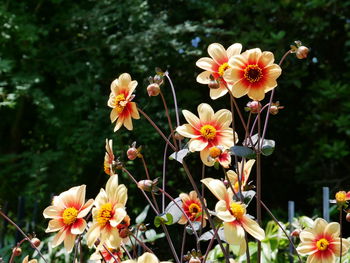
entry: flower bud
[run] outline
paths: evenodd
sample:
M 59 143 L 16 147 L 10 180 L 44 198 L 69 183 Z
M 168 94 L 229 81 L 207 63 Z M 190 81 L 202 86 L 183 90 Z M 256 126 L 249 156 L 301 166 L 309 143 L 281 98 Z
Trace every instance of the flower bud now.
M 299 59 L 305 59 L 307 56 L 309 52 L 309 49 L 308 48 L 304 46 L 300 46 L 300 48 L 299 46 L 296 52 L 296 57 Z
M 197 257 L 191 257 L 191 259 L 187 262 L 192 263 L 201 263 L 201 260 Z
M 160 88 L 158 84 L 157 83 L 153 83 L 149 85 L 148 84 L 147 91 L 149 96 L 158 96 L 160 92 Z
M 129 229 L 128 228 L 124 228 L 120 230 L 119 233 L 120 237 L 123 238 L 127 238 L 125 237 L 129 236 Z
M 139 154 L 137 149 L 134 147 L 132 147 L 128 149 L 127 152 L 127 156 L 129 160 L 134 160 L 138 157 L 138 153 Z
M 350 213 L 347 213 L 346 216 L 346 221 L 349 222 L 350 222 Z
M 41 243 L 41 242 L 38 238 L 34 237 L 36 238 L 31 239 L 31 243 L 36 247 L 39 247 Z
M 151 180 L 142 180 L 137 183 L 138 188 L 139 188 L 145 191 L 152 191 L 153 185 L 153 181 Z
M 256 114 L 261 110 L 261 106 L 262 107 L 260 102 L 258 101 L 252 101 L 248 102 L 246 106 L 247 106 L 246 109 L 246 110 L 251 112 L 252 113 Z
M 276 103 L 272 103 L 269 112 L 270 110 L 270 114 L 275 115 L 279 113 L 279 110 L 284 108 L 284 106 L 280 106 L 279 102 L 277 101 Z
M 22 252 L 22 251 L 20 247 L 16 247 L 12 250 L 12 254 L 15 256 L 20 256 Z
M 295 229 L 291 234 L 292 237 L 299 237 L 301 230 L 299 229 Z
M 337 204 L 344 204 L 347 200 L 347 196 L 345 195 L 347 195 L 345 191 L 338 191 L 335 196 L 335 197 Z

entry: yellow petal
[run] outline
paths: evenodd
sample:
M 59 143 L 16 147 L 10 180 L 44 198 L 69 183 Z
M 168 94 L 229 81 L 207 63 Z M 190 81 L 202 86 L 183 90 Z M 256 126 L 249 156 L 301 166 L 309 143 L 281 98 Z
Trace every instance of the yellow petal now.
M 225 109 L 223 109 L 218 111 L 214 114 L 213 120 L 214 119 L 221 127 L 222 128 L 229 128 L 230 124 L 231 126 L 232 119 L 232 115 L 230 111 Z
M 334 242 L 332 242 L 332 250 L 335 255 L 339 256 L 340 254 L 340 238 L 336 238 Z M 347 253 L 348 251 L 350 246 L 350 242 L 346 239 L 342 238 L 342 255 L 348 254 Z
M 210 178 L 206 178 L 201 180 L 201 182 L 220 200 L 226 200 L 226 199 L 228 195 L 227 190 L 224 184 L 221 180 Z
M 263 229 L 261 228 L 257 222 L 250 218 L 246 215 L 244 215 L 241 221 L 243 227 L 247 232 L 258 240 L 260 241 L 264 239 L 265 237 L 265 233 Z
M 214 112 L 212 108 L 209 104 L 203 103 L 202 103 L 198 106 L 197 111 L 198 109 L 199 118 L 201 122 L 205 122 L 205 123 L 210 121 L 213 120 L 214 114 Z
M 128 84 L 128 95 L 126 99 L 129 99 L 132 94 L 136 88 L 138 84 L 139 83 L 135 80 L 134 80 L 129 83 Z
M 225 201 L 223 200 L 219 200 L 221 201 L 218 201 L 215 207 L 215 212 L 217 213 L 217 217 L 224 221 L 225 222 L 233 222 L 235 219 L 235 217 L 231 214 L 229 210 L 227 210 L 227 205 Z
M 301 242 L 297 248 L 297 250 L 300 255 L 309 255 L 313 253 L 317 252 L 317 250 L 315 246 L 315 242 L 302 242 L 302 244 Z
M 120 129 L 120 128 L 123 124 L 123 122 L 121 118 L 118 118 L 115 128 L 114 127 L 114 132 L 115 132 Z
M 257 63 L 259 59 L 262 54 L 261 50 L 258 48 L 253 48 L 255 49 L 251 49 L 244 52 L 245 53 L 247 54 L 249 63 L 251 64 L 255 64 Z
M 228 91 L 228 90 L 224 85 L 220 83 L 220 87 L 217 89 L 210 89 L 210 98 L 214 100 L 219 98 L 225 95 Z
M 100 228 L 98 224 L 99 223 L 95 223 L 89 228 L 86 234 L 86 238 L 88 247 L 90 248 L 94 245 L 95 241 L 99 238 L 100 234 Z
M 213 58 L 216 63 L 220 65 L 228 60 L 226 51 L 224 47 L 221 44 L 217 43 L 213 43 L 208 46 L 208 54 Z
M 193 127 L 197 127 L 200 123 L 200 122 L 199 118 L 189 111 L 187 110 L 183 110 L 182 112 L 187 122 Z
M 55 247 L 61 244 L 65 238 L 67 233 L 68 232 L 64 230 L 66 229 L 61 229 L 54 237 L 52 243 L 52 247 Z
M 132 118 L 136 119 L 140 119 L 140 117 L 139 113 L 137 109 L 137 106 L 135 102 L 130 102 L 131 108 L 132 108 L 131 113 Z
M 139 257 L 137 263 L 159 263 L 159 261 L 157 257 L 153 254 L 148 252 L 146 252 L 141 256 Z
M 111 175 L 106 184 L 106 193 L 109 200 L 111 196 L 112 197 L 114 193 L 118 186 L 118 175 Z
M 240 79 L 240 80 L 234 83 L 230 89 L 232 93 L 232 94 L 235 98 L 239 98 L 247 94 L 250 88 L 250 86 L 247 86 L 244 81 L 244 79 Z
M 225 128 L 220 132 L 219 145 L 221 145 L 227 148 L 228 149 L 234 145 L 233 135 L 233 131 L 232 128 Z M 238 136 L 235 132 L 235 134 L 236 144 L 238 141 Z
M 48 227 L 45 231 L 46 233 L 59 231 L 61 229 L 65 227 L 65 225 L 62 220 L 63 219 L 54 219 L 49 221 Z
M 112 227 L 116 227 L 125 217 L 127 215 L 125 209 L 123 208 L 117 208 L 116 210 L 115 208 L 115 213 L 113 217 L 113 218 L 110 219 L 109 222 L 110 223 Z
M 227 242 L 228 243 L 234 245 L 240 244 L 244 241 L 245 237 L 245 234 L 243 229 L 240 225 L 232 223 L 224 222 L 224 235 Z
M 204 71 L 198 75 L 196 79 L 197 82 L 203 84 L 209 84 L 211 80 L 210 81 L 210 76 L 212 72 L 208 71 Z
M 327 221 L 321 218 L 317 218 L 314 223 L 314 225 L 312 229 L 312 232 L 315 234 L 319 234 L 323 233 L 324 230 L 328 223 L 327 222 Z
M 250 98 L 254 100 L 260 101 L 264 99 L 265 95 L 265 91 L 263 87 L 259 88 L 250 88 L 248 92 L 249 99 Z
M 94 200 L 93 199 L 89 199 L 84 205 L 79 212 L 78 217 L 79 218 L 85 217 L 88 214 L 92 207 L 94 203 Z
M 270 78 L 271 79 L 276 79 L 280 76 L 282 71 L 279 65 L 275 64 L 273 64 L 268 66 L 264 69 L 266 72 L 266 77 Z
M 305 230 L 301 232 L 299 236 L 301 241 L 304 242 L 310 242 L 314 240 L 315 238 L 314 234 L 306 230 Z
M 265 67 L 273 64 L 274 60 L 274 56 L 272 52 L 267 51 L 263 51 L 259 59 L 259 64 L 263 67 Z
M 236 43 L 232 45 L 227 49 L 227 54 L 228 58 L 230 58 L 236 55 L 239 55 L 241 53 L 242 49 L 242 45 L 240 43 Z
M 125 127 L 129 130 L 133 130 L 133 128 L 132 119 L 130 115 L 126 117 L 125 116 L 124 122 L 125 123 L 123 123 Z
M 109 244 L 110 242 L 111 247 L 116 248 L 118 248 L 120 245 L 122 240 L 119 235 L 119 230 L 116 228 L 112 228 L 111 231 L 107 232 L 106 230 L 105 234 L 106 232 L 106 239 L 107 237 Z M 103 239 L 104 237 L 101 237 L 101 241 Z
M 119 85 L 122 87 L 128 87 L 128 86 L 131 81 L 131 77 L 128 73 L 124 73 L 120 75 L 118 79 L 119 81 Z
M 71 234 L 77 235 L 83 233 L 87 225 L 86 221 L 85 220 L 81 218 L 77 218 L 77 219 L 73 224 L 71 228 Z
M 184 125 L 177 127 L 176 130 L 179 134 L 187 138 L 197 138 L 201 136 L 199 135 L 194 134 L 194 128 L 189 124 L 184 124 Z
M 213 60 L 213 59 L 206 57 L 202 57 L 204 58 L 200 58 L 196 63 L 196 66 L 207 71 L 212 71 L 212 68 L 215 63 Z
M 213 160 L 209 160 L 209 149 L 207 148 L 200 151 L 200 157 L 202 161 L 205 165 L 210 167 L 214 165 L 215 163 L 215 161 Z
M 324 230 L 324 234 L 329 235 L 330 235 L 335 238 L 339 237 L 340 233 L 340 224 L 335 222 L 334 222 L 327 224 L 326 228 Z
M 63 211 L 59 211 L 56 206 L 50 206 L 46 208 L 43 212 L 43 216 L 46 218 L 61 218 L 61 212 Z
M 128 198 L 127 193 L 127 189 L 124 184 L 118 186 L 114 193 L 115 194 L 111 196 L 111 201 L 114 202 L 118 203 L 124 206 L 126 205 L 127 199 Z

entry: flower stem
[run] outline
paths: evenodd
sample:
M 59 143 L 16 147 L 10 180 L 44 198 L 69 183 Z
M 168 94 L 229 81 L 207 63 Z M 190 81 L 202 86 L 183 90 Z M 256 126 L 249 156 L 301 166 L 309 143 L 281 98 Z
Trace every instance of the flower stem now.
M 32 247 L 33 248 L 37 251 L 40 256 L 44 261 L 46 263 L 48 262 L 46 260 L 38 248 L 34 245 L 30 239 L 22 230 L 19 226 L 6 215 L 1 211 L 1 208 L 0 211 L 0 215 L 17 229 L 30 243 Z
M 282 226 L 277 219 L 270 210 L 264 203 L 264 202 L 260 200 L 260 202 L 262 205 L 272 218 L 277 224 L 283 232 L 289 241 L 290 245 L 291 244 L 297 255 L 300 263 L 303 263 L 297 250 L 296 249 L 296 248 L 293 242 L 290 237 Z
M 23 239 L 19 242 L 18 242 L 16 246 L 12 251 L 11 257 L 10 258 L 9 263 L 12 263 L 14 259 L 15 255 L 14 250 L 20 247 L 22 243 L 23 243 L 28 239 L 26 238 Z
M 116 263 L 118 263 L 118 261 L 113 254 L 104 243 L 103 246 L 105 250 L 106 250 L 113 259 L 115 262 Z
M 134 239 L 146 250 L 149 252 L 154 254 L 154 252 L 142 241 L 135 236 L 137 235 L 135 235 L 131 232 L 129 232 Z
M 165 191 L 166 181 L 166 168 L 167 158 L 168 144 L 166 144 L 164 150 L 163 157 L 163 161 L 162 178 L 162 187 L 163 191 Z M 164 213 L 165 207 L 165 195 L 166 194 L 162 193 L 162 213 Z M 169 135 L 168 138 L 169 141 L 171 135 Z
M 150 180 L 150 178 L 148 168 L 145 160 L 142 154 L 142 158 L 141 156 L 142 161 L 145 171 L 147 179 Z M 156 200 L 154 192 L 151 191 L 151 195 L 155 206 L 157 210 L 158 211 L 159 211 L 159 207 L 157 203 L 157 200 Z
M 262 223 L 261 218 L 261 156 L 260 139 L 261 133 L 260 135 L 261 129 L 261 118 L 260 111 L 258 111 L 258 146 L 256 160 L 257 165 L 256 174 L 256 188 L 257 212 L 257 221 L 260 227 Z M 258 253 L 257 262 L 260 263 L 261 261 L 261 243 L 262 242 L 258 241 Z
M 151 119 L 148 115 L 139 108 L 137 108 L 140 113 L 145 117 L 156 130 L 161 136 L 164 139 L 166 143 L 170 145 L 171 148 L 175 151 L 176 151 L 176 147 L 170 142 L 164 134 L 159 128 Z
M 180 126 L 179 119 L 179 114 L 178 110 L 177 99 L 176 95 L 175 88 L 169 75 L 169 73 L 167 70 L 164 74 L 167 78 L 170 84 L 173 95 L 174 104 L 175 110 L 176 120 L 177 126 Z
M 186 240 L 186 232 L 187 234 L 186 229 L 186 225 L 184 226 L 183 237 L 181 247 L 181 255 L 180 262 L 182 263 L 183 261 L 184 255 L 184 251 Z
M 210 249 L 211 249 L 216 236 L 217 236 L 218 231 L 220 228 L 220 226 L 216 227 L 218 228 L 214 228 L 214 231 L 213 236 L 210 241 L 207 248 L 206 252 L 204 256 L 203 262 L 206 262 L 207 257 L 210 251 Z
M 340 210 L 339 216 L 340 230 L 340 253 L 339 258 L 340 258 L 339 262 L 341 263 L 342 261 L 342 207 L 338 210 Z

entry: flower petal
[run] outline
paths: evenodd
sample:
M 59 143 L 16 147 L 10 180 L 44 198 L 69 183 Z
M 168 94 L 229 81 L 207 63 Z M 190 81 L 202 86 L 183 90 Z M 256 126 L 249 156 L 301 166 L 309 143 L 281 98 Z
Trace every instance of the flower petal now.
M 327 224 L 327 225 L 324 230 L 324 234 L 327 235 L 329 235 L 335 238 L 339 237 L 340 233 L 340 224 L 335 222 L 334 222 Z
M 274 56 L 272 52 L 267 51 L 263 51 L 258 61 L 258 65 L 261 67 L 266 67 L 273 64 L 274 60 Z
M 217 123 L 222 127 L 220 128 L 227 128 L 231 125 L 232 119 L 232 115 L 230 111 L 225 109 L 224 109 L 217 111 L 214 115 L 213 119 L 215 119 Z
M 119 81 L 119 85 L 122 87 L 128 87 L 128 86 L 131 81 L 131 77 L 128 73 L 124 73 L 120 75 L 118 79 Z
M 159 261 L 157 257 L 153 254 L 148 252 L 146 252 L 141 256 L 139 257 L 137 262 L 140 263 L 158 263 Z
M 127 215 L 125 209 L 123 208 L 118 208 L 114 210 L 116 211 L 115 212 L 113 218 L 112 217 L 109 221 L 110 224 L 113 228 L 117 226 L 125 217 Z
M 249 99 L 250 98 L 254 100 L 260 101 L 264 99 L 265 95 L 265 91 L 263 87 L 259 88 L 255 87 L 254 88 L 250 88 L 248 92 Z
M 244 215 L 241 221 L 243 227 L 247 232 L 258 240 L 260 241 L 264 239 L 265 237 L 265 233 L 263 229 L 261 228 L 257 222 L 245 215 Z
M 228 89 L 222 84 L 219 85 L 221 86 L 217 89 L 210 89 L 210 98 L 214 100 L 219 98 L 225 95 L 228 91 Z
M 46 233 L 59 231 L 61 229 L 65 227 L 65 225 L 62 219 L 54 219 L 49 221 L 48 227 L 45 231 Z
M 276 79 L 281 75 L 282 71 L 279 65 L 275 64 L 271 64 L 273 65 L 270 65 L 264 68 L 264 72 L 265 72 L 267 78 L 274 79 Z
M 88 214 L 92 207 L 94 203 L 94 200 L 93 199 L 89 199 L 84 205 L 84 207 L 83 205 L 80 211 L 79 210 L 78 218 L 82 218 L 86 216 Z
M 209 55 L 213 58 L 216 63 L 220 65 L 228 61 L 228 59 L 227 54 L 225 49 L 221 44 L 217 43 L 213 43 L 208 46 L 208 50 L 207 50 Z
M 241 244 L 244 239 L 245 236 L 243 228 L 238 224 L 232 223 L 224 222 L 224 235 L 227 242 L 228 243 L 234 245 Z
M 214 160 L 209 160 L 209 149 L 207 148 L 200 151 L 200 157 L 203 163 L 207 166 L 212 166 L 216 163 L 215 162 Z
M 208 57 L 202 57 L 204 58 L 200 58 L 196 63 L 196 66 L 207 71 L 211 71 L 212 73 L 212 68 L 215 63 L 214 60 Z
M 227 208 L 227 205 L 225 201 L 223 200 L 219 200 L 221 201 L 218 201 L 215 207 L 215 212 L 217 213 L 217 217 L 224 221 L 225 222 L 232 222 L 236 219 L 235 218 L 230 212 Z
M 46 208 L 43 212 L 43 216 L 46 218 L 61 218 L 61 215 L 62 211 L 59 211 L 56 206 L 50 206 Z
M 200 137 L 200 135 L 196 135 L 194 132 L 194 128 L 189 124 L 184 124 L 184 125 L 177 127 L 176 130 L 179 134 L 187 138 L 196 138 Z
M 214 116 L 214 112 L 212 108 L 209 104 L 203 103 L 201 103 L 198 107 L 197 111 L 198 109 L 199 118 L 202 123 L 206 123 L 211 121 L 212 120 Z
M 202 72 L 197 76 L 196 80 L 198 83 L 205 84 L 209 84 L 210 82 L 210 76 L 212 72 L 208 71 L 204 71 Z
M 210 178 L 206 178 L 201 180 L 201 182 L 220 200 L 226 200 L 228 196 L 227 190 L 223 182 L 217 179 Z
M 332 250 L 335 255 L 339 256 L 340 254 L 340 238 L 337 238 L 335 242 L 332 242 Z M 342 255 L 345 255 L 348 251 L 350 246 L 350 242 L 346 239 L 343 238 L 342 241 Z
M 243 53 L 242 52 L 242 56 L 245 52 L 248 58 L 248 63 L 251 64 L 257 64 L 262 53 L 260 49 L 259 48 L 256 48 L 248 50 Z
M 133 128 L 132 119 L 130 115 L 128 116 L 126 116 L 124 120 L 124 124 L 123 122 L 125 128 L 127 128 L 129 130 L 133 130 Z
M 112 110 L 110 114 L 110 117 L 111 123 L 115 122 L 116 120 L 119 116 L 119 114 L 116 108 L 112 109 Z
M 187 110 L 183 110 L 182 112 L 187 122 L 193 127 L 197 127 L 200 123 L 200 121 L 198 117 L 189 111 Z
M 116 123 L 116 127 L 115 125 L 114 132 L 115 132 L 120 129 L 120 128 L 123 124 L 123 119 L 122 118 L 118 118 L 117 122 Z
M 105 186 L 106 192 L 108 199 L 109 200 L 112 195 L 113 197 L 113 194 L 117 188 L 118 186 L 118 175 L 111 175 L 106 184 L 106 188 Z
M 301 242 L 297 248 L 298 253 L 301 255 L 309 255 L 314 253 L 317 252 L 317 249 L 315 245 L 315 242 L 310 242 L 311 241 L 307 242 Z
M 132 118 L 136 119 L 140 119 L 140 117 L 139 113 L 137 109 L 137 106 L 135 102 L 129 102 L 131 106 L 131 114 Z
M 95 241 L 99 238 L 100 234 L 100 228 L 97 222 L 91 226 L 90 227 L 86 234 L 86 238 L 88 247 L 90 248 L 94 245 Z
M 85 229 L 87 224 L 85 220 L 81 218 L 77 218 L 77 219 L 73 224 L 71 228 L 71 234 L 77 235 L 83 233 Z
M 232 93 L 232 94 L 235 98 L 239 98 L 245 95 L 249 92 L 250 86 L 247 86 L 247 85 L 244 79 L 240 79 L 240 80 L 234 83 L 230 89 Z
M 192 138 L 189 142 L 188 144 L 189 148 L 190 151 L 193 152 L 198 151 L 202 151 L 208 144 L 207 140 L 206 142 L 200 139 Z
M 61 229 L 55 236 L 53 239 L 52 243 L 52 247 L 55 247 L 61 244 L 65 238 L 67 234 L 67 231 L 65 229 Z
M 242 45 L 240 43 L 236 43 L 232 45 L 226 50 L 228 58 L 230 58 L 236 55 L 239 55 L 241 53 L 242 49 Z
M 72 250 L 74 246 L 76 235 L 70 234 L 72 233 L 67 233 L 67 234 L 64 240 L 64 246 L 67 252 L 70 253 Z

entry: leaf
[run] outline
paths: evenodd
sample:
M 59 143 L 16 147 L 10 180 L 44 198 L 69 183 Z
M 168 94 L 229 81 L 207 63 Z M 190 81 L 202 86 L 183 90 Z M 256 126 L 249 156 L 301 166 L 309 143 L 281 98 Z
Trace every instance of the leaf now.
M 145 232 L 145 234 L 146 240 L 143 241 L 148 242 L 153 242 L 158 239 L 161 238 L 162 238 L 166 235 L 163 233 L 157 234 L 155 230 L 154 229 L 150 229 Z
M 154 221 L 154 225 L 157 227 L 158 227 L 163 223 L 167 225 L 171 225 L 173 223 L 173 219 L 171 214 L 169 213 L 164 213 L 160 215 L 155 217 Z
M 172 153 L 169 157 L 170 160 L 174 160 L 174 159 L 181 163 L 182 164 L 184 156 L 185 158 L 189 152 L 189 150 L 187 149 L 183 149 L 177 152 Z
M 268 156 L 272 154 L 274 152 L 275 146 L 275 141 L 273 140 L 263 140 L 263 144 L 261 149 L 262 153 L 264 156 Z
M 150 206 L 151 205 L 147 205 L 141 213 L 137 216 L 135 220 L 136 224 L 140 224 L 143 223 L 147 216 Z
M 208 231 L 204 233 L 199 237 L 199 241 L 205 241 L 210 240 L 212 239 L 214 235 L 214 231 L 213 230 L 209 230 L 211 231 Z M 223 227 L 218 230 L 218 235 L 221 240 L 226 242 L 224 235 L 224 231 Z
M 255 157 L 256 155 L 254 151 L 250 148 L 243 146 L 234 146 L 232 147 L 231 148 L 231 152 L 235 155 L 240 157 L 244 157 L 250 159 L 256 158 Z
M 182 201 L 180 197 L 176 198 L 173 202 L 172 200 L 165 209 L 165 212 L 171 214 L 173 218 L 173 223 L 177 223 L 179 221 L 183 214 L 181 210 L 177 206 L 182 207 Z M 174 203 L 175 200 L 176 204 Z M 178 206 L 176 205 L 177 203 L 178 205 Z
M 193 232 L 196 231 L 198 231 L 199 230 L 201 226 L 201 222 L 197 221 L 191 221 L 193 227 L 192 229 L 191 225 L 188 224 L 186 227 L 186 229 L 187 233 L 191 235 L 195 233 Z M 194 231 L 193 230 L 194 228 Z

